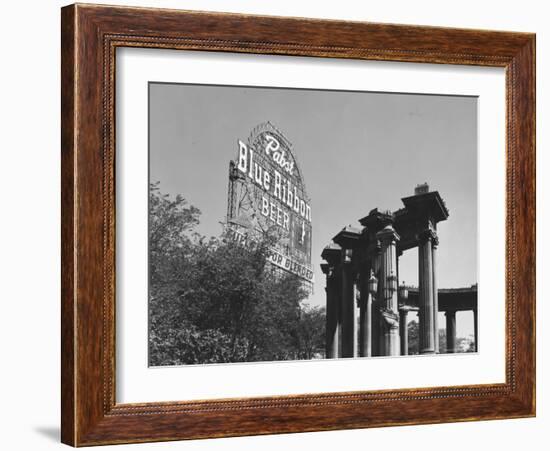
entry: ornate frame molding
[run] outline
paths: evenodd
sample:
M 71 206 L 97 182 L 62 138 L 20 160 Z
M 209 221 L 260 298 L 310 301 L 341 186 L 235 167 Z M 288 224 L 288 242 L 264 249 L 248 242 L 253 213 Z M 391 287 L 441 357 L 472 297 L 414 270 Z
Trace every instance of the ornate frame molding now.
M 351 22 L 85 5 L 75 4 L 62 9 L 62 435 L 62 442 L 75 446 L 385 426 L 534 416 L 535 412 L 535 36 L 531 34 Z M 116 53 L 117 47 L 144 47 L 169 49 L 272 54 L 502 67 L 506 68 L 507 141 L 506 210 L 506 383 L 502 384 L 392 390 L 252 398 L 134 404 L 117 404 L 115 398 L 115 175 L 114 101 Z

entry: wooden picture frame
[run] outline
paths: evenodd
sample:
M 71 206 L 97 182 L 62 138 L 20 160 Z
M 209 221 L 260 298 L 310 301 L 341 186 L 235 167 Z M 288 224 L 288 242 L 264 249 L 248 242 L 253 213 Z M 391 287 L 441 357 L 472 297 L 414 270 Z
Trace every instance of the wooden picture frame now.
M 342 429 L 524 417 L 535 416 L 535 34 L 490 31 L 227 14 L 154 9 L 82 5 L 63 7 L 61 28 L 62 46 L 62 320 L 61 367 L 62 403 L 61 434 L 63 443 L 79 446 Z M 114 124 L 115 50 L 119 47 L 137 47 L 374 60 L 501 67 L 506 68 L 506 382 L 502 384 L 460 386 L 339 393 L 324 393 L 274 397 L 126 404 L 115 402 L 115 179 L 114 174 L 115 151 Z

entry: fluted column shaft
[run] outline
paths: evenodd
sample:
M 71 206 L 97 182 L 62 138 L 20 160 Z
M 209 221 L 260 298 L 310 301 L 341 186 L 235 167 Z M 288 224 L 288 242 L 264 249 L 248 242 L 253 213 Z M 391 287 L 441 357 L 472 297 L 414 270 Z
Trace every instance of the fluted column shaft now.
M 432 286 L 433 284 L 434 310 L 434 328 L 435 348 L 435 352 L 438 353 L 439 351 L 439 328 L 438 324 L 439 316 L 438 287 L 437 282 L 437 270 L 436 257 L 437 253 L 438 237 L 436 236 L 432 242 L 432 273 L 433 279 Z
M 420 235 L 418 254 L 419 258 L 419 350 L 420 354 L 436 353 L 435 328 L 435 312 L 433 265 L 432 243 L 434 236 L 433 231 L 429 230 Z
M 339 352 L 339 330 L 340 326 L 339 319 L 339 307 L 338 284 L 338 280 L 333 267 L 328 270 L 326 277 L 326 295 L 327 299 L 326 306 L 326 358 L 336 358 L 340 357 Z
M 382 297 L 380 301 L 381 315 L 381 333 L 383 338 L 381 345 L 381 355 L 389 356 L 400 354 L 399 328 L 398 305 L 397 289 L 392 290 L 390 284 L 390 277 L 396 277 L 396 243 L 399 239 L 399 237 L 391 225 L 387 225 L 384 229 L 377 233 L 377 239 L 379 239 L 381 244 L 380 275 L 379 281 L 380 293 Z M 394 289 L 398 283 L 396 281 Z
M 478 313 L 477 306 L 476 306 L 473 311 L 474 319 L 474 341 L 475 339 L 474 348 L 475 352 L 478 352 Z
M 351 249 L 345 249 L 342 254 L 341 291 L 342 295 L 341 300 L 341 312 L 342 328 L 341 332 L 342 346 L 342 357 L 354 357 L 355 329 L 354 278 L 354 274 L 351 261 L 352 253 Z
M 357 278 L 353 285 L 354 298 L 353 317 L 353 323 L 354 327 L 353 331 L 354 335 L 353 340 L 353 357 L 359 357 L 359 345 L 360 347 L 359 338 L 359 329 L 360 319 L 358 316 L 358 312 L 360 292 L 358 283 Z M 354 276 L 356 278 L 356 274 L 354 271 Z
M 369 292 L 367 294 L 364 307 L 365 311 L 363 324 L 364 330 L 363 341 L 364 357 L 372 357 L 372 296 Z
M 362 274 L 359 304 L 359 357 L 370 357 L 372 354 L 372 297 L 368 290 L 368 278 L 370 273 L 370 269 Z
M 381 333 L 380 301 L 381 295 L 380 284 L 378 284 L 378 291 L 375 296 L 376 297 L 371 296 L 371 356 L 381 356 L 381 341 L 380 337 Z M 372 262 L 373 272 L 376 278 L 380 279 L 380 248 L 377 248 Z
M 359 321 L 358 340 L 359 348 L 358 352 L 359 357 L 364 357 L 365 355 L 364 337 L 365 331 L 364 322 L 365 314 L 365 310 L 363 306 L 362 300 L 359 304 Z
M 408 313 L 408 308 L 401 308 L 399 311 L 399 320 L 400 342 L 400 355 L 408 355 Z
M 446 317 L 446 353 L 456 353 L 456 311 L 448 311 L 445 313 Z

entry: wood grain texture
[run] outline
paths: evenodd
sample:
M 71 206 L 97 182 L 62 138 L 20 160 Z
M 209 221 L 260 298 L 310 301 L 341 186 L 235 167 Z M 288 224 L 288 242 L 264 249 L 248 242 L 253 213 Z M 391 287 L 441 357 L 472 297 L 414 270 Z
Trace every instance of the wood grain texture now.
M 62 423 L 61 438 L 64 443 L 75 443 L 74 433 L 75 429 L 75 391 L 76 385 L 74 379 L 75 347 L 74 320 L 76 313 L 74 306 L 75 297 L 74 292 L 74 271 L 75 267 L 74 250 L 75 241 L 74 214 L 74 199 L 75 191 L 74 186 L 75 170 L 74 166 L 75 148 L 74 142 L 75 114 L 74 102 L 75 98 L 74 85 L 75 66 L 74 51 L 75 47 L 74 8 L 62 9 L 62 21 L 61 38 L 62 42 L 61 57 L 61 161 L 61 246 L 62 261 L 61 300 L 62 304 L 61 313 L 61 375 L 62 397 L 61 401 Z
M 535 36 L 531 34 L 289 18 L 253 16 L 77 4 L 62 9 L 62 377 L 62 442 L 75 446 L 354 428 L 534 416 L 535 407 Z M 115 180 L 114 99 L 116 48 L 124 46 L 307 56 L 504 67 L 506 71 L 507 120 L 506 255 L 506 384 L 408 389 L 344 393 L 332 393 L 190 402 L 183 401 L 124 405 L 115 401 Z

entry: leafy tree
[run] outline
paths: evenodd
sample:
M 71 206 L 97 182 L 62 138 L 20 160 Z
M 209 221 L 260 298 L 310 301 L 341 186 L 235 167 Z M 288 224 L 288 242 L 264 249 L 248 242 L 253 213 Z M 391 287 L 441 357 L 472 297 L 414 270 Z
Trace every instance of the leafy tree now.
M 160 193 L 159 182 L 150 184 L 149 205 L 149 275 L 151 283 L 166 283 L 183 275 L 175 271 L 180 269 L 173 266 L 177 257 L 182 258 L 191 251 L 194 227 L 199 223 L 200 210 L 193 206 L 188 206 L 186 201 L 181 195 L 177 195 L 173 200 L 167 195 Z
M 409 355 L 414 355 L 419 354 L 419 322 L 416 320 L 408 323 L 408 350 Z M 446 353 L 446 335 L 445 329 L 439 329 L 439 353 Z
M 299 333 L 299 358 L 304 359 L 310 359 L 324 357 L 325 347 L 325 337 L 326 313 L 324 307 L 311 307 L 305 304 L 302 308 L 298 331 Z
M 408 330 L 408 355 L 415 355 L 419 354 L 419 325 L 418 321 L 410 321 L 407 326 Z
M 192 324 L 187 324 L 177 327 L 151 330 L 149 339 L 150 347 L 150 364 L 154 366 L 167 365 L 175 365 L 199 363 L 222 363 L 235 361 L 235 356 L 243 358 L 246 352 L 246 343 L 238 343 L 237 348 L 230 343 L 230 338 L 219 331 L 210 329 L 202 331 Z
M 324 310 L 301 305 L 306 294 L 299 279 L 294 275 L 273 271 L 266 264 L 267 254 L 275 239 L 270 233 L 257 236 L 245 246 L 234 241 L 228 235 L 207 239 L 193 230 L 199 221 L 200 210 L 188 204 L 182 196 L 172 199 L 160 193 L 158 183 L 150 186 L 150 267 L 149 318 L 149 359 L 151 365 L 169 365 L 201 363 L 276 360 L 310 358 L 321 355 L 324 344 Z

